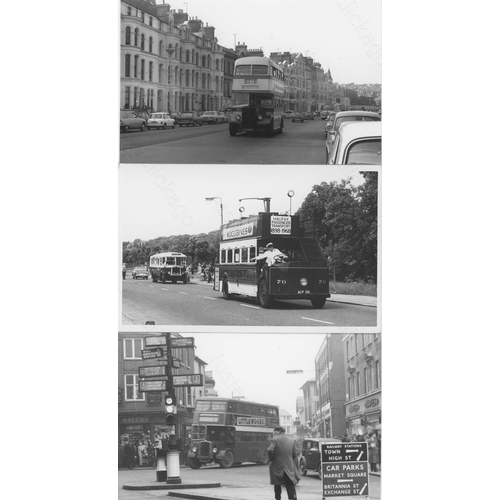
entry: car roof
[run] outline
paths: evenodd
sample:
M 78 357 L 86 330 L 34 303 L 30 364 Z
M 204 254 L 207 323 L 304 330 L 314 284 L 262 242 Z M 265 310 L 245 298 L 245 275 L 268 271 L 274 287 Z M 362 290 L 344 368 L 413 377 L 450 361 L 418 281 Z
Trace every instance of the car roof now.
M 354 139 L 367 137 L 381 137 L 382 131 L 382 121 L 356 121 L 354 122 L 349 122 L 341 123 L 338 132 L 343 137 L 343 142 L 347 141 L 349 142 Z
M 304 441 L 309 441 L 326 442 L 341 442 L 341 440 L 336 438 L 305 438 Z
M 340 111 L 336 113 L 336 117 L 339 118 L 347 116 L 373 116 L 380 117 L 380 114 L 374 112 L 364 111 Z

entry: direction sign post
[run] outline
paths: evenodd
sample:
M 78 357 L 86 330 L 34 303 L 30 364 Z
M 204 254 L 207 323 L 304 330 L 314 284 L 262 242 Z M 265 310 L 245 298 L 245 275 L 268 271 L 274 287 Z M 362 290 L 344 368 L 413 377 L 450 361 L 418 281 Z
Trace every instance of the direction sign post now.
M 328 443 L 321 443 L 322 490 L 324 497 L 361 496 L 368 497 L 369 491 L 368 443 L 364 442 L 342 443 Z

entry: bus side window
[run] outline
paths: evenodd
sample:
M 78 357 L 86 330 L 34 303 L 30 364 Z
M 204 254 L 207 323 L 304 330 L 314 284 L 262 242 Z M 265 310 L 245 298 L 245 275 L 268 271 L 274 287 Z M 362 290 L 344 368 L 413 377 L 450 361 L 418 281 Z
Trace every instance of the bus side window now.
M 233 261 L 233 251 L 232 249 L 228 249 L 227 254 L 227 261 L 228 263 L 232 263 Z
M 220 261 L 221 263 L 225 263 L 226 261 L 226 250 L 224 249 L 225 250 L 221 250 Z
M 243 263 L 249 262 L 248 261 L 248 248 L 244 248 L 240 251 L 242 252 L 241 261 Z
M 234 252 L 234 261 L 235 263 L 239 263 L 240 261 L 240 249 L 235 249 Z
M 256 254 L 256 250 L 254 246 L 250 247 L 250 259 L 255 258 Z

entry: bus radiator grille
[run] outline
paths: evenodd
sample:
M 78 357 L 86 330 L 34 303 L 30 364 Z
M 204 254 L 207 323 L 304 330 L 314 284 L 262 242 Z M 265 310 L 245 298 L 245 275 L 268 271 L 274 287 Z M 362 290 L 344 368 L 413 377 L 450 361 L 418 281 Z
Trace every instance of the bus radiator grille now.
M 201 459 L 206 458 L 204 459 L 209 459 L 211 456 L 211 443 L 207 441 L 205 441 L 200 443 L 200 450 L 199 454 Z

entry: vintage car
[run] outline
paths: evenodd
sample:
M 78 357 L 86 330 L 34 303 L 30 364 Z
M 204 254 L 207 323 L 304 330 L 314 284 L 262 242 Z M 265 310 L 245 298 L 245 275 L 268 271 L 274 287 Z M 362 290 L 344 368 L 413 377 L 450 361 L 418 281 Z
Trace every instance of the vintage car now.
M 299 466 L 302 477 L 306 475 L 308 471 L 313 471 L 318 473 L 318 478 L 322 479 L 321 456 L 320 443 L 340 443 L 341 439 L 331 438 L 305 438 L 302 444 L 301 456 L 299 458 Z
M 165 129 L 168 127 L 175 128 L 175 120 L 166 112 L 153 112 L 150 116 L 147 122 L 147 127 L 149 131 L 152 128 L 157 128 L 157 129 L 161 128 Z
M 346 122 L 357 121 L 380 121 L 381 117 L 378 113 L 362 111 L 346 111 L 342 112 L 337 112 L 333 117 L 329 116 L 325 129 L 327 145 L 333 143 L 335 136 L 335 134 L 341 124 Z
M 304 114 L 303 112 L 304 119 L 310 120 L 314 120 L 314 114 L 311 112 L 305 112 Z
M 299 121 L 303 123 L 304 121 L 304 117 L 303 113 L 299 112 L 296 112 L 292 115 L 291 116 L 292 122 Z
M 136 129 L 143 131 L 146 129 L 146 120 L 138 116 L 135 112 L 128 110 L 122 110 L 120 113 L 120 131 L 129 132 L 129 130 Z
M 149 273 L 147 268 L 143 266 L 137 266 L 139 267 L 134 267 L 132 271 L 132 278 L 135 279 L 148 279 L 149 277 Z
M 381 165 L 382 151 L 381 141 L 382 125 L 381 121 L 374 121 L 370 122 L 348 122 L 341 124 L 335 135 L 333 143 L 327 141 L 326 150 L 327 164 L 354 165 Z
M 219 114 L 217 111 L 204 111 L 201 116 L 202 123 L 205 124 L 216 124 L 223 123 L 223 118 Z
M 183 126 L 188 126 L 192 125 L 194 127 L 197 125 L 201 126 L 203 124 L 202 119 L 199 113 L 195 111 L 190 111 L 188 112 L 182 112 L 177 119 L 177 124 L 182 127 Z

